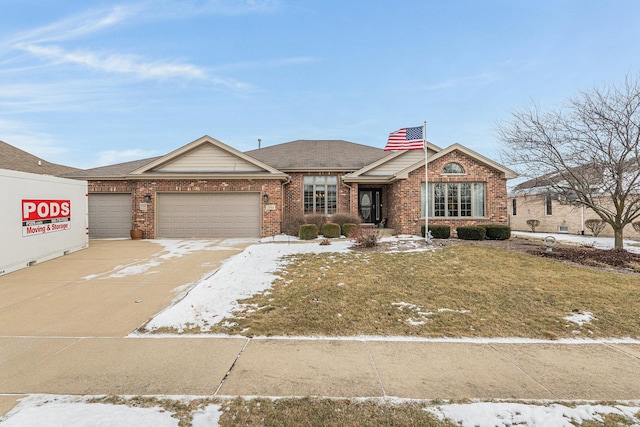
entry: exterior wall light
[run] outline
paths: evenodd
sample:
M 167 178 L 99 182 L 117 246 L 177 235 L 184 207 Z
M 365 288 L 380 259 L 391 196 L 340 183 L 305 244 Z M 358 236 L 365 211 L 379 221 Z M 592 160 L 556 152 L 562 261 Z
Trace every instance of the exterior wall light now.
M 268 203 L 269 199 L 269 197 L 267 193 L 264 193 L 263 196 L 263 201 L 265 204 Z
M 147 203 L 151 202 L 151 196 L 152 198 L 151 193 L 150 195 L 149 193 L 144 196 L 144 201 Z

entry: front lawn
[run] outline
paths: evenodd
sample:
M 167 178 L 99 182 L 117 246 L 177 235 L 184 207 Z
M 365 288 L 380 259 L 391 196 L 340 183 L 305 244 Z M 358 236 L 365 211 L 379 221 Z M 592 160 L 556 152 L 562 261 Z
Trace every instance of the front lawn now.
M 460 245 L 426 252 L 387 253 L 381 252 L 356 252 L 294 255 L 270 290 L 242 301 L 244 309 L 233 317 L 213 326 L 209 332 L 264 336 L 281 335 L 347 336 L 368 335 L 434 337 L 520 337 L 547 339 L 570 338 L 640 338 L 640 282 L 638 275 L 614 273 L 568 264 L 515 251 L 483 246 Z

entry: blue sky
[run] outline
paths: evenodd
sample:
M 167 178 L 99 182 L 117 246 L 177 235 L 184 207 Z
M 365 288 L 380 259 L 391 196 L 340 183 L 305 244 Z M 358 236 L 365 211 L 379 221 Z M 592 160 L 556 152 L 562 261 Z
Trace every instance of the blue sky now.
M 76 0 L 0 0 L 0 140 L 57 163 L 86 168 L 166 154 L 206 134 L 242 151 L 257 148 L 258 137 L 267 146 L 298 139 L 341 139 L 383 148 L 389 133 L 402 127 L 419 126 L 426 120 L 428 140 L 442 148 L 457 142 L 500 162 L 495 124 L 509 118 L 509 111 L 537 102 L 544 108 L 556 106 L 569 96 L 640 73 L 640 1 L 543 0 L 539 1 L 499 0 L 404 1 L 362 0 L 181 0 L 80 1 Z

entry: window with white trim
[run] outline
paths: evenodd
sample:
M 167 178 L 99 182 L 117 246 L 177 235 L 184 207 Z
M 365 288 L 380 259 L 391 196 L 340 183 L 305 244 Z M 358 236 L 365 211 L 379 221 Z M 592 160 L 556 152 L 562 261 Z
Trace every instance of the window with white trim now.
M 485 183 L 480 182 L 478 183 L 429 183 L 429 217 L 442 218 L 481 217 L 485 217 Z M 422 205 L 421 213 L 424 218 L 425 210 L 425 186 L 423 182 L 421 189 Z
M 444 174 L 463 174 L 464 170 L 460 164 L 453 162 L 446 164 L 442 172 Z
M 303 176 L 304 192 L 303 196 L 304 206 L 304 214 L 321 214 L 328 215 L 337 212 L 337 176 Z

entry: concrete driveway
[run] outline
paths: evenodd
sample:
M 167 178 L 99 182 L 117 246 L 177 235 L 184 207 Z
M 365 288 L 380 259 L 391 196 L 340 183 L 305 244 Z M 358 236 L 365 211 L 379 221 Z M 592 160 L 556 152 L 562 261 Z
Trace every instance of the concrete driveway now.
M 89 248 L 69 255 L 11 273 L 0 277 L 0 336 L 98 337 L 124 337 L 146 322 L 154 315 L 166 307 L 182 292 L 186 291 L 204 276 L 213 272 L 227 258 L 241 251 L 251 243 L 247 240 L 172 241 L 125 240 L 91 240 Z
M 90 248 L 0 277 L 0 416 L 9 411 L 24 394 L 35 393 L 85 394 L 90 393 L 162 393 L 180 383 L 184 394 L 195 393 L 212 394 L 246 343 L 245 338 L 216 340 L 200 339 L 130 339 L 125 337 L 169 305 L 203 278 L 213 274 L 225 259 L 242 251 L 252 241 L 226 239 L 201 241 L 91 240 Z

